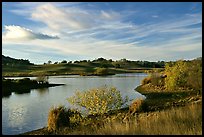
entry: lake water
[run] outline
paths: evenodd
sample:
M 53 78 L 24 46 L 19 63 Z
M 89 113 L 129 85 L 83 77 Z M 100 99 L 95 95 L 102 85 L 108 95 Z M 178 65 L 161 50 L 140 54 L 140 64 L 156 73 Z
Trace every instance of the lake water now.
M 47 122 L 47 118 L 49 110 L 52 106 L 56 106 L 63 105 L 67 107 L 71 107 L 70 106 L 66 99 L 74 94 L 74 92 L 78 90 L 83 91 L 88 89 L 100 87 L 105 85 L 108 87 L 113 86 L 117 88 L 122 93 L 123 97 L 127 95 L 129 98 L 129 104 L 133 99 L 142 97 L 145 98 L 144 96 L 134 90 L 140 84 L 142 79 L 148 75 L 144 73 L 132 73 L 128 74 L 118 74 L 110 76 L 101 77 L 95 76 L 80 76 L 76 75 L 62 76 L 49 76 L 49 83 L 67 84 L 63 86 L 50 87 L 45 89 L 33 89 L 30 93 L 20 94 L 15 94 L 14 92 L 8 97 L 2 97 L 2 134 L 7 135 L 14 135 L 38 129 L 46 126 Z M 31 77 L 31 79 L 35 79 L 35 77 Z

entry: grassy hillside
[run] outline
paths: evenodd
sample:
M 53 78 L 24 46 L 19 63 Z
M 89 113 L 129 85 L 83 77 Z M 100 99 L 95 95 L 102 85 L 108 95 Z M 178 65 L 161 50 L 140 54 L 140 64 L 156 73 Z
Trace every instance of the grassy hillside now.
M 148 69 L 152 69 L 152 66 L 155 64 L 159 65 L 156 63 L 149 62 L 149 65 L 147 61 L 142 62 L 138 61 L 137 62 L 124 60 L 120 61 L 111 61 L 100 58 L 98 60 L 88 61 L 78 61 L 66 63 L 60 63 L 48 64 L 36 65 L 31 63 L 27 60 L 18 59 L 14 59 L 9 57 L 6 57 L 2 55 L 2 76 L 36 76 L 43 73 L 43 74 L 48 75 L 67 75 L 72 74 L 87 75 L 94 74 L 97 69 L 100 68 L 106 68 L 108 73 L 109 74 L 124 73 L 143 72 Z M 163 67 L 161 67 L 157 69 L 161 69 Z

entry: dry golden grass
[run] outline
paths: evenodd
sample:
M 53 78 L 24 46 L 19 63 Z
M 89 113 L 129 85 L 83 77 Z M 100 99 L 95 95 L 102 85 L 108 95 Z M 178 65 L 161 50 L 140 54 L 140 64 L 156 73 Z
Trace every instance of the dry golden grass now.
M 144 100 L 145 99 L 140 98 L 142 99 L 137 99 L 133 101 L 133 102 L 129 107 L 129 114 L 131 115 L 140 110 L 140 108 Z
M 59 127 L 64 125 L 69 124 L 69 115 L 68 115 L 66 110 L 65 107 L 61 106 L 60 106 L 56 108 L 51 108 L 49 112 L 48 117 L 47 127 L 48 131 L 56 131 Z
M 115 121 L 107 123 L 103 128 L 97 129 L 93 132 L 94 131 L 90 132 L 88 130 L 84 131 L 83 130 L 83 134 L 87 134 L 108 135 L 115 135 L 119 134 L 126 135 L 128 134 L 133 135 L 202 135 L 202 104 L 194 104 L 183 107 L 175 108 L 173 108 L 168 110 L 164 110 L 160 112 L 146 113 L 139 114 L 139 116 L 135 115 L 130 118 L 129 122 Z
M 144 78 L 141 82 L 142 86 L 143 85 L 151 83 L 152 78 L 151 77 L 148 77 Z

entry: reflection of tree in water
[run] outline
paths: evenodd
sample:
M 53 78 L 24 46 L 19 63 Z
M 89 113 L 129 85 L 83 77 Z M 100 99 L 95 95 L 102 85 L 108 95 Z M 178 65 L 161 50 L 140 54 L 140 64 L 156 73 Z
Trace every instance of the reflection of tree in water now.
M 37 89 L 37 90 L 40 95 L 44 95 L 45 93 L 49 91 L 49 88 L 41 88 Z
M 14 92 L 17 94 L 19 94 L 30 93 L 31 90 L 29 89 L 24 88 L 26 89 L 19 89 Z

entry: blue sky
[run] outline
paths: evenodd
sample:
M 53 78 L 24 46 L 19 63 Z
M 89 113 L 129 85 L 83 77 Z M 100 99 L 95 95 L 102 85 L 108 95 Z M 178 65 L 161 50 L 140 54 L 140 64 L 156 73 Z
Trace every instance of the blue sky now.
M 50 60 L 53 62 L 65 60 L 69 61 L 80 60 L 92 60 L 101 57 L 108 59 L 118 60 L 124 58 L 129 60 L 166 61 L 184 59 L 193 59 L 202 56 L 202 2 L 58 2 L 25 2 L 2 2 L 2 54 L 11 57 L 23 59 L 29 59 L 32 63 L 41 64 Z

